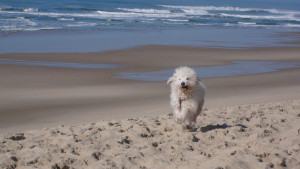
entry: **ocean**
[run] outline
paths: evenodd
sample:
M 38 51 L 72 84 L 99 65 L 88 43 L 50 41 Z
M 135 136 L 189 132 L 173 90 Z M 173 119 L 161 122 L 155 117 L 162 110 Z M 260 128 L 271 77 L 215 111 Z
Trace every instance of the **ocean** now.
M 0 53 L 27 52 L 95 52 L 150 44 L 173 45 L 186 45 L 212 47 L 238 48 L 243 47 L 280 46 L 296 46 L 283 42 L 298 40 L 298 37 L 280 35 L 289 32 L 300 32 L 300 0 L 294 0 L 189 0 L 50 0 L 0 0 Z

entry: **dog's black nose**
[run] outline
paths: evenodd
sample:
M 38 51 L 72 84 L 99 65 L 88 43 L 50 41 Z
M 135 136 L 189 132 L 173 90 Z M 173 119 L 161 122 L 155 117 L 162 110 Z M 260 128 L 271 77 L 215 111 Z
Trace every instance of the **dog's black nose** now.
M 185 82 L 182 82 L 181 85 L 184 86 L 185 84 Z

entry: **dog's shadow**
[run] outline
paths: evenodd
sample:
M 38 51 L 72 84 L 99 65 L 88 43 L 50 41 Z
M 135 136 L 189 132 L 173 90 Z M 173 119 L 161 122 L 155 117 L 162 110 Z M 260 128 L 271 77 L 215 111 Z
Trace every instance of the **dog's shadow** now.
M 198 129 L 200 128 L 200 131 L 204 133 L 217 129 L 224 129 L 232 127 L 234 127 L 230 125 L 227 125 L 225 122 L 224 124 L 210 125 L 209 125 L 202 127 L 194 128 L 191 132 L 195 132 L 199 131 Z M 234 126 L 238 126 L 242 128 L 240 129 L 243 130 L 248 127 L 242 124 L 236 124 L 238 125 L 234 125 Z

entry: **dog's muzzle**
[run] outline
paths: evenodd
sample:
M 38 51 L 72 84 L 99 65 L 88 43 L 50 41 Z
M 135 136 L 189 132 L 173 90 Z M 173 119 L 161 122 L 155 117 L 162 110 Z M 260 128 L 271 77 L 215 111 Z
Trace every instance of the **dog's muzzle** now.
M 181 90 L 183 91 L 187 91 L 188 90 L 188 86 L 186 86 L 185 82 L 182 82 L 181 85 Z

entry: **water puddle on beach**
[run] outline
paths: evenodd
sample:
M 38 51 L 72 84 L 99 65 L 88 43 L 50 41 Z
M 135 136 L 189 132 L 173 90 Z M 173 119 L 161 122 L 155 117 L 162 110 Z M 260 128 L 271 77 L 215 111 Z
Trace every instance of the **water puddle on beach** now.
M 121 66 L 110 64 L 96 64 L 80 63 L 62 62 L 58 62 L 40 61 L 20 60 L 8 59 L 0 59 L 0 64 L 13 65 L 32 66 L 40 66 L 53 67 L 66 68 L 85 69 L 102 69 L 117 68 Z
M 217 66 L 197 67 L 193 67 L 197 73 L 200 78 L 224 77 L 229 76 L 233 76 L 246 75 L 264 73 L 279 71 L 285 69 L 300 68 L 300 62 L 292 62 L 270 61 L 236 61 L 228 65 Z M 128 79 L 142 81 L 166 81 L 174 72 L 174 68 L 169 70 L 165 70 L 149 72 L 135 72 L 131 73 L 127 72 L 119 74 L 116 78 Z

